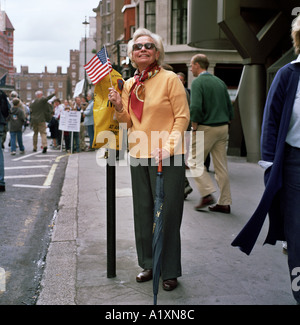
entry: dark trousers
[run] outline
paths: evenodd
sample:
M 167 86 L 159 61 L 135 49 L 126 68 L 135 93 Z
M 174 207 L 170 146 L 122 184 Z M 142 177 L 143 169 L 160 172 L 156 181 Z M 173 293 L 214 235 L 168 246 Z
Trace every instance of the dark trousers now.
M 79 132 L 73 132 L 73 152 L 77 151 L 75 152 L 79 153 L 80 151 L 80 139 Z
M 161 274 L 163 280 L 176 278 L 182 276 L 181 263 L 181 247 L 180 230 L 182 219 L 184 200 L 185 170 L 184 156 L 180 156 L 181 166 L 174 166 L 174 157 L 171 157 L 169 166 L 163 166 L 164 194 L 163 219 L 163 235 L 164 237 L 163 244 Z M 152 237 L 154 206 L 156 177 L 157 175 L 157 167 L 151 159 L 136 159 L 131 157 L 131 172 L 133 196 L 134 218 L 136 244 L 139 266 L 144 269 L 152 269 Z M 137 165 L 140 161 L 141 165 Z
M 288 144 L 285 149 L 285 155 L 283 167 L 283 185 L 281 193 L 281 210 L 284 216 L 284 227 L 287 244 L 288 258 L 288 262 L 291 278 L 293 295 L 297 302 L 300 303 L 300 211 L 300 149 L 291 147 Z

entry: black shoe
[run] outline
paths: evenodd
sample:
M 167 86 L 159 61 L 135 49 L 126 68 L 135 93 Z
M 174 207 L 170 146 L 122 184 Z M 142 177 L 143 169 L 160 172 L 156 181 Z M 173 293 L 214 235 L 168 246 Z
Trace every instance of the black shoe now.
M 5 192 L 5 190 L 6 190 L 4 185 L 0 185 L 0 192 Z
M 42 152 L 43 154 L 47 152 L 47 147 L 44 147 Z

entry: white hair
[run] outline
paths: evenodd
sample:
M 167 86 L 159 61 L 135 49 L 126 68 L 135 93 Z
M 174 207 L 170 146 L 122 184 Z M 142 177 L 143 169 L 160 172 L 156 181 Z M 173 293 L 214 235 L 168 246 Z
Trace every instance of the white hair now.
M 40 90 L 39 90 L 35 92 L 35 96 L 43 95 L 43 92 Z
M 300 54 L 300 14 L 293 20 L 292 27 L 292 31 L 291 35 L 293 40 L 293 43 L 295 51 L 296 54 Z
M 128 56 L 130 59 L 132 63 L 133 67 L 137 68 L 137 66 L 133 60 L 132 51 L 133 53 L 133 48 L 132 48 L 134 44 L 139 37 L 146 36 L 150 37 L 153 41 L 156 47 L 158 52 L 160 53 L 158 61 L 158 65 L 162 65 L 165 55 L 162 39 L 158 34 L 153 33 L 147 29 L 143 28 L 140 28 L 135 31 L 132 40 L 129 41 L 128 46 Z

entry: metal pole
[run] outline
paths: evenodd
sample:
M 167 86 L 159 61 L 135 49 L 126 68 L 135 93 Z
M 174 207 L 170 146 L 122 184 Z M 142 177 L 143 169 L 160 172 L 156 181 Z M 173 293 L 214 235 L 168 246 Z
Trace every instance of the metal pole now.
M 85 57 L 84 66 L 87 62 L 87 25 L 89 25 L 89 21 L 88 23 L 86 18 L 85 16 L 85 21 L 83 23 L 85 26 Z M 87 86 L 88 88 L 87 81 L 87 74 L 85 70 L 85 97 L 87 94 Z
M 109 149 L 106 154 L 108 154 L 107 169 L 107 277 L 112 278 L 116 277 L 116 201 L 116 177 L 115 160 L 116 162 L 115 155 Z

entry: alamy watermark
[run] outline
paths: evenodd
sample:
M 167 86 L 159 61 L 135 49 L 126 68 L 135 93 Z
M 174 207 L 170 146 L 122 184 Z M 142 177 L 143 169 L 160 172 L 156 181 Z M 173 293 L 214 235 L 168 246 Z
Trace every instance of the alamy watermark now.
M 118 147 L 125 151 L 128 151 L 128 145 L 130 148 L 130 155 L 134 157 L 147 157 L 153 148 L 161 148 L 161 143 L 165 143 L 163 147 L 167 152 L 174 152 L 174 166 L 183 166 L 182 153 L 188 154 L 189 158 L 188 162 L 191 170 L 192 176 L 195 177 L 201 176 L 204 170 L 204 131 L 190 132 L 184 132 L 184 134 L 178 131 L 173 131 L 170 133 L 166 131 L 151 131 L 149 140 L 149 133 L 141 131 L 134 131 L 128 133 L 126 124 L 120 124 L 125 138 L 123 142 L 120 136 L 119 139 L 113 131 L 102 131 L 97 134 L 97 143 L 106 143 L 106 146 L 110 148 L 116 148 Z M 99 150 L 97 151 L 96 160 L 99 167 L 104 167 L 108 164 L 113 167 L 116 163 L 116 150 L 108 150 L 109 153 L 107 159 L 103 159 L 103 152 Z M 134 167 L 138 164 L 145 166 L 149 165 L 153 166 L 157 166 L 157 161 L 154 156 L 152 160 L 147 158 L 125 160 L 118 163 L 121 166 L 128 166 L 128 164 Z M 163 157 L 163 166 L 170 166 L 170 156 Z
M 297 267 L 293 269 L 291 274 L 293 277 L 295 276 L 292 281 L 292 290 L 296 292 L 299 292 L 300 290 L 300 267 Z

